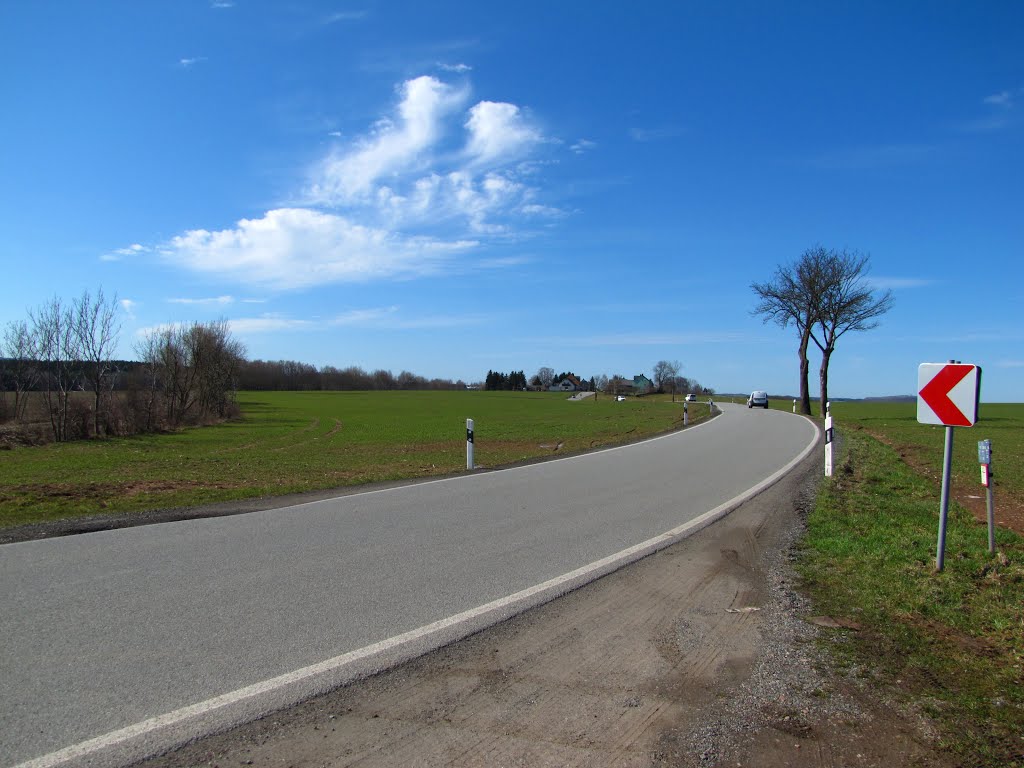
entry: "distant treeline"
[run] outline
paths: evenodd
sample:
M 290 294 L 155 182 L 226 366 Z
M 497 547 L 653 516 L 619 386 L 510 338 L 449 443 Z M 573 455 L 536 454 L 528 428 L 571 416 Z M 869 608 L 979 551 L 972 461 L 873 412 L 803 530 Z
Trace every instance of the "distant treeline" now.
M 238 388 L 244 390 L 280 391 L 423 390 L 466 390 L 466 383 L 461 380 L 434 378 L 430 379 L 403 370 L 396 376 L 390 371 L 381 369 L 369 372 L 355 365 L 341 369 L 330 365 L 319 368 L 306 363 L 286 360 L 273 361 L 255 360 L 242 362 L 238 371 Z
M 317 367 L 294 361 L 248 361 L 244 345 L 232 336 L 228 320 L 165 326 L 148 331 L 133 345 L 138 361 L 114 359 L 121 330 L 118 314 L 120 302 L 98 290 L 95 296 L 87 291 L 71 301 L 56 297 L 29 311 L 26 319 L 7 322 L 0 333 L 0 442 L 58 442 L 110 435 L 129 435 L 221 421 L 237 414 L 236 393 L 239 389 L 266 390 L 394 390 L 466 389 L 465 382 L 421 377 L 404 370 L 396 376 L 385 369 L 369 373 L 360 368 Z
M 296 361 L 241 361 L 237 362 L 236 381 L 232 383 L 232 388 L 242 390 L 275 391 L 420 390 L 458 390 L 468 388 L 464 381 L 436 378 L 428 378 L 404 371 L 396 375 L 387 370 L 366 371 L 354 365 L 343 369 L 332 366 L 317 367 Z M 109 389 L 113 391 L 127 391 L 138 387 L 147 370 L 147 363 L 127 360 L 112 360 L 108 362 L 110 373 Z M 15 370 L 24 366 L 24 361 L 0 357 L 0 392 L 16 392 Z M 53 364 L 46 361 L 34 361 L 35 373 L 27 387 L 27 391 L 42 391 Z
M 524 371 L 513 371 L 506 373 L 488 370 L 484 384 L 484 390 L 491 390 L 521 391 L 527 389 L 527 379 Z

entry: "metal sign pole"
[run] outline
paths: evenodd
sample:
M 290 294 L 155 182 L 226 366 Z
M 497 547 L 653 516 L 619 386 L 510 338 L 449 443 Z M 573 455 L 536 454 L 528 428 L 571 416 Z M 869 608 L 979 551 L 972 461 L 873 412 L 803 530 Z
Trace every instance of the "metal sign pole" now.
M 989 476 L 989 483 L 987 489 L 987 511 L 988 533 L 988 548 L 990 554 L 994 554 L 996 550 L 995 545 L 994 522 L 994 504 L 992 474 L 990 469 Z
M 942 571 L 944 564 L 944 555 L 949 498 L 951 466 L 954 434 L 954 427 L 946 426 L 943 466 L 942 486 L 941 493 L 939 527 L 936 560 L 936 571 Z
M 992 462 L 991 441 L 987 440 L 985 442 L 987 460 L 985 465 L 986 469 L 987 509 L 988 537 L 988 547 L 990 555 L 995 553 L 994 512 L 994 499 Z

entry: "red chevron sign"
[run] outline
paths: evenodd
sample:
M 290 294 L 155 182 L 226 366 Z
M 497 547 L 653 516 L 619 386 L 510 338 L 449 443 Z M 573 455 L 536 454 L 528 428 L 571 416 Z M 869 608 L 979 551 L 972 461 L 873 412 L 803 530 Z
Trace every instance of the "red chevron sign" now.
M 952 426 L 973 426 L 977 420 L 979 389 L 981 370 L 977 365 L 956 363 L 924 363 L 919 366 L 918 384 L 917 419 L 919 423 Z

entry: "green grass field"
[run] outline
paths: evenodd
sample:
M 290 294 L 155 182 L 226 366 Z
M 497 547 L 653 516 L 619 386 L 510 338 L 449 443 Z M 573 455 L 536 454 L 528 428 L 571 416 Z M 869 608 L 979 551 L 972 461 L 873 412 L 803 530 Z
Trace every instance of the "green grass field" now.
M 621 403 L 604 396 L 572 402 L 562 393 L 456 392 L 249 392 L 238 395 L 243 417 L 236 422 L 167 434 L 22 448 L 0 453 L 0 527 L 101 513 L 138 511 L 323 489 L 380 481 L 439 475 L 465 470 L 465 419 L 475 420 L 475 464 L 493 466 L 623 443 L 681 427 L 682 407 L 662 398 L 631 398 Z M 691 424 L 708 417 L 706 404 L 690 404 Z
M 955 479 L 975 486 L 981 492 L 978 458 L 978 441 L 988 439 L 992 441 L 993 465 L 998 487 L 1016 496 L 1024 495 L 1024 404 L 994 404 L 982 403 L 979 408 L 979 419 L 974 427 L 954 429 L 953 475 Z M 928 466 L 935 475 L 941 474 L 945 428 L 919 424 L 916 419 L 916 403 L 877 403 L 842 402 L 832 405 L 832 415 L 837 427 L 846 423 L 882 438 L 891 445 L 898 446 L 915 464 Z
M 959 766 L 1024 766 L 1024 538 L 1007 529 L 997 529 L 997 556 L 988 553 L 986 527 L 956 502 L 951 504 L 944 571 L 935 571 L 943 429 L 917 424 L 914 404 L 838 403 L 832 411 L 843 440 L 835 476 L 824 484 L 808 527 L 799 566 L 817 612 L 853 619 L 862 625 L 861 632 L 835 631 L 827 642 L 832 655 L 842 666 L 921 708 L 939 726 L 942 746 Z M 956 429 L 954 469 L 978 488 L 977 439 L 993 439 L 995 465 L 1003 486 L 997 489 L 997 501 L 1019 503 L 1024 405 L 982 405 L 980 422 L 973 428 Z

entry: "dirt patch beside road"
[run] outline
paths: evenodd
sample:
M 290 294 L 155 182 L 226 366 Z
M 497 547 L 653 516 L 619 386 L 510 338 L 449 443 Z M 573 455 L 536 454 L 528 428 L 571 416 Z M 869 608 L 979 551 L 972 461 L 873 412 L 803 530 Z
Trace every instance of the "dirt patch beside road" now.
M 804 508 L 812 502 L 819 467 L 816 455 L 795 472 L 718 523 L 684 541 L 557 600 L 406 665 L 142 764 L 150 768 L 210 765 L 298 766 L 493 765 L 566 766 L 946 766 L 923 719 L 888 702 L 885 694 L 831 672 L 814 644 L 818 632 L 854 630 L 821 628 L 809 622 L 810 608 L 794 589 L 788 554 L 802 527 Z

